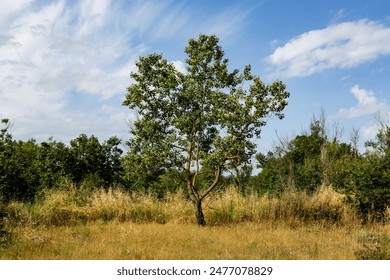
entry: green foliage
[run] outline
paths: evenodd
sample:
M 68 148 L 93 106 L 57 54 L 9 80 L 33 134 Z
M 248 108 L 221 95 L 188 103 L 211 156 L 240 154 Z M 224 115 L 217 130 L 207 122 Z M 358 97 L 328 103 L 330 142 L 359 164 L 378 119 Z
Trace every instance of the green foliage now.
M 366 142 L 367 152 L 361 156 L 356 156 L 350 161 L 335 167 L 345 171 L 342 177 L 346 178 L 345 190 L 348 195 L 348 201 L 356 207 L 364 223 L 376 221 L 386 222 L 386 212 L 390 205 L 390 142 L 390 128 L 387 124 L 382 124 L 378 132 L 375 140 Z
M 90 181 L 96 188 L 100 185 L 108 187 L 111 184 L 119 182 L 122 175 L 121 156 L 122 150 L 118 147 L 121 141 L 116 137 L 112 137 L 101 144 L 96 136 L 89 137 L 83 134 L 70 142 L 70 147 L 65 162 L 65 172 L 77 185 L 85 181 Z
M 372 152 L 382 156 L 389 156 L 390 154 L 390 124 L 387 124 L 382 122 L 379 130 L 374 141 L 370 141 L 366 142 L 366 147 L 371 148 L 374 150 Z
M 278 193 L 289 187 L 312 192 L 322 185 L 332 185 L 340 189 L 345 189 L 352 184 L 352 175 L 353 164 L 357 158 L 357 153 L 350 144 L 341 143 L 335 139 L 329 141 L 325 133 L 325 127 L 324 120 L 313 120 L 310 127 L 310 134 L 298 135 L 293 139 L 276 147 L 275 152 L 270 152 L 266 155 L 262 154 L 255 155 L 258 162 L 258 167 L 262 169 L 256 179 L 260 188 L 260 192 L 268 191 Z
M 216 36 L 200 35 L 198 39 L 190 39 L 185 50 L 187 67 L 185 74 L 181 73 L 160 54 L 151 54 L 136 61 L 137 71 L 130 74 L 134 82 L 129 88 L 123 104 L 131 109 L 136 109 L 140 117 L 131 131 L 132 137 L 127 143 L 130 148 L 127 164 L 131 174 L 146 174 L 140 178 L 143 182 L 159 176 L 167 169 L 176 168 L 184 174 L 189 195 L 196 207 L 200 224 L 205 224 L 200 202 L 219 184 L 223 170 L 231 166 L 238 166 L 248 162 L 255 151 L 255 145 L 252 140 L 259 135 L 269 116 L 283 117 L 282 111 L 287 104 L 289 93 L 285 91 L 285 86 L 280 80 L 266 86 L 258 77 L 251 74 L 251 67 L 247 65 L 241 74 L 238 70 L 229 71 L 227 60 Z M 199 181 L 209 176 L 214 178 L 202 192 Z
M 54 141 L 51 137 L 48 142 L 43 142 L 38 146 L 40 151 L 37 160 L 41 165 L 41 170 L 39 174 L 40 178 L 40 186 L 45 189 L 50 189 L 58 186 L 61 179 L 65 175 L 65 165 L 66 159 L 68 155 L 69 150 L 67 146 L 63 143 Z
M 357 178 L 357 185 L 358 207 L 364 215 L 371 212 L 375 215 L 375 219 L 378 220 L 384 221 L 386 209 L 390 206 L 390 161 L 383 159 L 373 159 L 361 166 Z
M 262 170 L 255 180 L 258 184 L 260 193 L 269 192 L 280 194 L 285 188 L 292 187 L 301 190 L 312 192 L 322 185 L 331 185 L 339 191 L 347 194 L 347 199 L 358 211 L 363 222 L 376 221 L 385 222 L 387 209 L 390 205 L 390 127 L 383 123 L 375 140 L 366 143 L 368 150 L 364 155 L 360 155 L 356 149 L 351 144 L 341 143 L 336 140 L 329 141 L 325 134 L 320 120 L 312 123 L 310 135 L 300 135 L 276 149 L 275 152 L 270 152 L 266 155 L 260 154 L 256 156 L 259 166 Z
M 267 192 L 274 193 L 280 193 L 284 190 L 287 185 L 288 175 L 288 169 L 286 169 L 287 163 L 272 152 L 268 152 L 267 155 L 260 153 L 256 155 L 256 159 L 258 163 L 257 167 L 262 169 L 260 173 L 255 177 L 252 180 L 256 187 L 257 193 L 263 194 Z
M 240 192 L 244 194 L 248 194 L 252 192 L 253 191 L 249 183 L 252 174 L 253 168 L 254 167 L 250 164 L 245 164 L 247 165 L 239 166 L 241 167 L 234 166 L 231 171 L 231 174 L 230 181 L 238 188 Z
M 0 159 L 0 193 L 6 201 L 13 199 L 21 199 L 25 200 L 32 199 L 37 191 L 39 190 L 40 184 L 40 175 L 42 168 L 42 164 L 38 159 L 40 155 L 40 149 L 33 139 L 26 142 L 18 141 L 13 141 L 12 138 L 9 138 L 5 140 L 1 138 Z
M 158 182 L 159 185 L 154 185 L 152 193 L 157 195 L 158 198 L 163 198 L 166 194 L 171 193 L 176 193 L 180 190 L 185 190 L 185 178 L 181 172 L 180 172 L 176 169 L 170 169 L 160 176 Z
M 160 178 L 166 171 L 160 167 L 157 163 L 154 166 L 152 161 L 142 160 L 142 156 L 134 153 L 128 153 L 124 158 L 122 164 L 123 168 L 125 171 L 122 179 L 127 189 L 132 192 L 137 191 L 148 192 L 160 183 Z
M 67 149 L 64 144 L 55 142 L 51 139 L 38 145 L 34 139 L 23 142 L 13 140 L 11 135 L 8 131 L 9 124 L 8 120 L 2 120 L 6 127 L 1 130 L 0 139 L 0 193 L 6 201 L 13 200 L 33 200 L 36 194 L 44 188 L 50 188 L 55 186 L 60 178 L 63 174 L 63 165 Z
M 121 141 L 116 137 L 112 137 L 106 141 L 100 144 L 97 138 L 93 136 L 89 138 L 85 135 L 81 135 L 77 138 L 72 140 L 69 147 L 62 143 L 54 141 L 51 137 L 47 142 L 43 142 L 39 144 L 33 139 L 26 141 L 16 141 L 12 139 L 12 135 L 8 132 L 9 128 L 9 120 L 5 118 L 2 122 L 3 127 L 0 133 L 0 195 L 5 201 L 18 200 L 33 201 L 38 194 L 47 189 L 51 189 L 60 186 L 65 178 L 70 178 L 74 183 L 78 184 L 82 187 L 93 188 L 103 186 L 107 187 L 110 185 L 120 182 L 123 175 L 121 157 L 122 151 L 119 147 Z
M 258 161 L 258 167 L 262 168 L 262 172 L 258 176 L 259 182 L 268 190 L 276 191 L 280 192 L 287 187 L 293 187 L 302 190 L 313 192 L 317 187 L 321 185 L 322 177 L 322 168 L 320 156 L 321 154 L 321 148 L 327 140 L 322 132 L 323 130 L 319 121 L 314 121 L 311 125 L 311 133 L 308 135 L 299 135 L 287 143 L 283 143 L 284 146 L 279 146 L 276 150 L 265 155 L 259 154 L 256 157 Z
M 332 142 L 326 142 L 321 148 L 321 162 L 323 171 L 322 178 L 322 183 L 325 185 L 331 185 L 340 190 L 345 190 L 349 188 L 352 184 L 353 177 L 351 176 L 353 172 L 354 167 L 359 160 L 358 152 L 349 144 L 334 141 Z

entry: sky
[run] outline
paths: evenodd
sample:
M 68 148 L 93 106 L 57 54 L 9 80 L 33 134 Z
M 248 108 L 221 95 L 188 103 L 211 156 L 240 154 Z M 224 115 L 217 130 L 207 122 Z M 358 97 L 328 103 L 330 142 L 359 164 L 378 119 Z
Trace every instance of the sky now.
M 214 34 L 218 36 L 231 69 L 242 69 L 249 63 L 254 73 L 267 83 L 277 80 L 284 81 L 290 94 L 284 120 L 270 120 L 257 141 L 259 152 L 271 150 L 277 139 L 289 139 L 308 130 L 311 120 L 325 111 L 329 135 L 348 142 L 352 129 L 359 129 L 359 145 L 375 137 L 378 127 L 377 115 L 381 115 L 382 122 L 389 122 L 390 114 L 390 0 L 323 1 L 301 0 L 238 1 L 216 0 L 181 1 L 61 0 L 2 0 L 0 12 L 0 118 L 9 118 L 12 123 L 11 132 L 15 139 L 45 141 L 50 137 L 66 143 L 83 133 L 96 136 L 103 141 L 114 135 L 124 140 L 129 138 L 129 126 L 135 118 L 135 113 L 122 105 L 128 87 L 132 81 L 129 75 L 139 57 L 154 53 L 161 53 L 181 71 L 185 66 L 185 49 L 189 38 L 196 38 L 200 34 Z

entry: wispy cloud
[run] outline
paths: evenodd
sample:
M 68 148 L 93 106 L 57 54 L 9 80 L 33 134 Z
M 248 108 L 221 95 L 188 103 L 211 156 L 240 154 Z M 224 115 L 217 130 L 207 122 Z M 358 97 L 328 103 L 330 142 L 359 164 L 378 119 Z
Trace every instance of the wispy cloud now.
M 96 133 L 104 131 L 103 127 L 110 127 L 112 132 L 103 137 L 122 132 L 128 134 L 127 119 L 132 117 L 131 112 L 120 105 L 130 81 L 129 74 L 134 67 L 134 61 L 147 51 L 153 51 L 154 42 L 164 40 L 186 40 L 196 32 L 215 32 L 222 36 L 230 36 L 242 26 L 245 13 L 229 7 L 222 9 L 212 17 L 201 13 L 193 13 L 188 6 L 172 1 L 123 1 L 103 0 L 67 1 L 63 0 L 45 1 L 22 0 L 18 1 L 3 0 L 0 12 L 0 118 L 7 117 L 15 120 L 14 135 L 19 138 L 42 137 L 48 134 L 56 137 L 74 137 L 81 133 Z M 185 71 L 184 63 L 178 61 L 173 62 L 180 71 Z M 229 24 L 225 24 L 228 18 L 232 19 Z M 235 28 L 231 28 L 231 24 L 236 24 Z
M 201 25 L 202 29 L 207 30 L 208 33 L 218 35 L 222 39 L 224 39 L 238 33 L 242 29 L 245 24 L 245 20 L 251 11 L 249 10 L 243 11 L 238 8 L 232 8 L 221 12 L 208 20 Z
M 334 13 L 333 17 L 330 22 L 333 24 L 336 24 L 340 22 L 340 21 L 346 17 L 345 13 L 346 13 L 345 9 L 339 9 L 338 11 Z
M 0 17 L 0 34 L 2 34 L 6 32 L 13 19 L 16 15 L 29 8 L 29 7 L 33 1 L 34 0 L 21 0 L 17 1 L 13 0 L 4 0 L 1 2 Z
M 277 48 L 266 60 L 272 67 L 272 71 L 279 75 L 287 77 L 308 76 L 332 68 L 350 68 L 376 59 L 381 56 L 390 54 L 390 27 L 386 26 L 381 23 L 364 19 L 359 21 L 339 23 L 320 30 L 315 30 L 304 33 L 297 37 L 291 40 L 283 46 Z
M 76 135 L 82 132 L 90 133 L 97 130 L 102 131 L 96 121 L 103 121 L 100 125 L 106 125 L 118 131 L 126 129 L 126 119 L 130 116 L 122 111 L 119 101 L 117 113 L 110 111 L 99 109 L 105 100 L 123 95 L 129 82 L 129 73 L 132 67 L 132 62 L 147 48 L 142 44 L 132 44 L 132 29 L 127 29 L 126 13 L 116 13 L 120 8 L 107 1 L 81 1 L 71 5 L 64 1 L 56 1 L 27 8 L 15 5 L 7 11 L 14 17 L 1 22 L 0 30 L 3 30 L 0 42 L 0 117 L 8 117 L 15 120 L 15 136 L 20 137 L 38 137 L 47 133 L 57 136 Z M 89 112 L 83 112 L 83 108 L 75 109 L 70 98 L 71 93 L 82 98 L 95 98 L 97 108 Z M 118 123 L 118 116 L 124 118 Z M 122 20 L 123 26 L 117 24 Z M 107 125 L 107 120 L 113 121 Z

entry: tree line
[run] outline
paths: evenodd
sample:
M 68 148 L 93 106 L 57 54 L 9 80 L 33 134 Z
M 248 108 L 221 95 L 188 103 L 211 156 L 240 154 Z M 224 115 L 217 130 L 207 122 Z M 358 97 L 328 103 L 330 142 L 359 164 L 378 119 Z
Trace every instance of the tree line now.
M 120 183 L 123 169 L 122 164 L 122 156 L 123 152 L 120 146 L 121 140 L 116 137 L 112 137 L 106 141 L 100 143 L 97 137 L 83 134 L 74 139 L 67 145 L 61 142 L 54 141 L 51 137 L 47 142 L 37 143 L 35 139 L 31 139 L 27 141 L 15 141 L 9 131 L 10 124 L 8 119 L 2 119 L 2 127 L 0 135 L 0 192 L 2 199 L 7 201 L 16 200 L 32 201 L 43 190 L 59 187 L 67 180 L 79 186 L 83 183 L 93 184 L 102 187 L 106 187 Z

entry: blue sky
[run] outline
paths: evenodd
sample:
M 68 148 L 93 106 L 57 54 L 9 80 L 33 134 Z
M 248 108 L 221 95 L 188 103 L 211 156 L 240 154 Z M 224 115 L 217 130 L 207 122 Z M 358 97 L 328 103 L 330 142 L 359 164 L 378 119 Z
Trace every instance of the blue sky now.
M 247 64 L 251 64 L 254 73 L 268 83 L 276 79 L 282 80 L 291 94 L 284 121 L 270 121 L 258 142 L 260 152 L 271 149 L 277 133 L 281 138 L 290 138 L 307 130 L 313 115 L 319 116 L 322 108 L 326 112 L 330 136 L 336 130 L 341 131 L 343 141 L 348 141 L 350 131 L 354 127 L 360 130 L 360 144 L 374 137 L 378 126 L 376 116 L 379 112 L 386 123 L 390 119 L 390 2 L 386 0 L 326 1 L 289 1 L 285 0 L 255 1 L 138 1 L 88 0 L 82 1 L 40 0 L 2 0 L 0 15 L 0 118 L 9 118 L 13 123 L 11 131 L 16 139 L 26 140 L 32 137 L 42 142 L 52 135 L 56 140 L 67 142 L 82 133 L 93 134 L 103 140 L 115 135 L 125 140 L 129 137 L 128 126 L 134 118 L 133 112 L 121 105 L 127 88 L 131 82 L 129 76 L 138 57 L 152 53 L 161 53 L 179 69 L 183 69 L 185 57 L 184 50 L 189 38 L 197 37 L 200 33 L 217 35 L 230 63 L 230 67 L 242 69 Z

